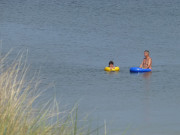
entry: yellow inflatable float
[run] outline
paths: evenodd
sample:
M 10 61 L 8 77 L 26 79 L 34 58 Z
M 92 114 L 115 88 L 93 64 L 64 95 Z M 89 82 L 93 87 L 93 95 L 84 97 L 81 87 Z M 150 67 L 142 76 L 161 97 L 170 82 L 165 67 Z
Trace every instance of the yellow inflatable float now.
M 110 69 L 110 67 L 105 67 L 105 69 L 103 70 L 111 72 L 112 71 L 119 71 L 120 69 L 121 68 L 117 67 Z

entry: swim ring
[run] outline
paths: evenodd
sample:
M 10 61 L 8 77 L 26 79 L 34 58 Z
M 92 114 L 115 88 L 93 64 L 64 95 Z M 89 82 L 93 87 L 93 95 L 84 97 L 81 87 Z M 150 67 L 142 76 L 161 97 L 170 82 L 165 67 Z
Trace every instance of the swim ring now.
M 111 67 L 105 67 L 105 69 L 103 70 L 108 71 L 119 71 L 121 69 L 118 67 L 116 67 L 112 69 L 109 68 Z
M 131 67 L 130 70 L 130 72 L 138 73 L 139 72 L 151 72 L 153 70 L 149 69 L 145 69 L 137 67 Z

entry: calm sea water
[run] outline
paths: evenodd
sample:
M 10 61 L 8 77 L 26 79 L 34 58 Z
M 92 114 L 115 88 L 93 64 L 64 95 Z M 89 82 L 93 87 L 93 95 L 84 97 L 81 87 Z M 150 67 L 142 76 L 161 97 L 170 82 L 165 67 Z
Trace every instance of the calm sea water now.
M 0 0 L 0 38 L 2 45 L 1 50 L 4 54 L 12 48 L 14 49 L 11 55 L 12 60 L 19 50 L 25 49 L 29 49 L 29 63 L 31 66 L 31 73 L 40 69 L 43 82 L 43 85 L 47 85 L 53 81 L 54 87 L 43 95 L 48 98 L 56 97 L 58 101 L 62 105 L 72 105 L 77 102 L 79 103 L 79 109 L 80 115 L 88 113 L 93 125 L 102 125 L 106 119 L 109 134 L 113 135 L 117 135 L 127 130 L 127 135 L 180 135 L 180 127 L 180 67 L 180 1 L 178 0 L 113 0 L 18 0 L 14 1 L 10 0 Z M 153 70 L 152 74 L 129 74 L 129 68 L 133 66 L 139 66 L 143 58 L 143 51 L 146 49 L 150 50 L 153 61 Z M 120 66 L 121 70 L 119 73 L 107 73 L 103 71 L 104 67 L 108 64 L 109 60 L 114 60 L 116 66 Z

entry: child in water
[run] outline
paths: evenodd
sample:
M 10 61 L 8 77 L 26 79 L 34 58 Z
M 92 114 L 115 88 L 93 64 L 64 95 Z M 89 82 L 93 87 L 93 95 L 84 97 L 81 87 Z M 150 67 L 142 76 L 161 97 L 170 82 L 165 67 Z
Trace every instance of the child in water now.
M 115 69 L 114 63 L 115 62 L 111 61 L 109 62 L 109 66 L 111 70 L 114 69 Z

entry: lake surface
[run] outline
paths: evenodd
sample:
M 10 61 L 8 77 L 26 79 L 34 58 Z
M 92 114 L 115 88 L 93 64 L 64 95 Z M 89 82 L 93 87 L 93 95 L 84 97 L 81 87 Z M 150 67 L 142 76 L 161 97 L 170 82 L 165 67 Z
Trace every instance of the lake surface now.
M 127 135 L 180 135 L 180 129 L 180 59 L 180 1 L 178 0 L 112 0 L 18 0 L 14 1 L 10 0 L 0 0 L 0 30 L 1 52 L 5 53 L 14 48 L 10 56 L 13 59 L 19 51 L 29 49 L 28 60 L 31 66 L 30 70 L 33 72 L 40 70 L 44 87 L 52 82 L 54 87 L 43 95 L 47 98 L 53 98 L 54 94 L 61 105 L 74 105 L 77 101 L 79 104 L 79 115 L 89 114 L 89 119 L 93 121 L 93 125 L 102 125 L 106 119 L 109 135 L 118 135 L 127 130 Z M 150 50 L 153 63 L 153 70 L 152 74 L 129 74 L 129 68 L 133 66 L 139 66 L 143 58 L 143 51 L 146 49 Z M 103 69 L 108 64 L 109 60 L 113 60 L 122 70 L 118 73 L 106 73 Z

